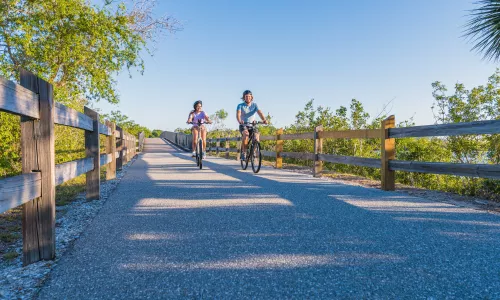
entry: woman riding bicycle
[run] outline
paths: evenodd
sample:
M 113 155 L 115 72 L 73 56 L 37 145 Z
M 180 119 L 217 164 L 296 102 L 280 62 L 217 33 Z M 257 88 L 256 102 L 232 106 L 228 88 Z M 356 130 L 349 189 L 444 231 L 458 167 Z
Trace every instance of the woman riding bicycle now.
M 192 125 L 192 135 L 193 139 L 192 144 L 192 150 L 196 149 L 196 143 L 198 139 L 198 134 L 200 134 L 203 142 L 203 147 L 202 158 L 205 159 L 206 157 L 206 136 L 207 132 L 204 123 L 210 124 L 212 123 L 208 116 L 202 109 L 202 100 L 197 100 L 193 105 L 194 110 L 190 111 L 187 123 Z M 191 156 L 196 157 L 196 151 L 193 151 Z
M 248 145 L 248 138 L 253 128 L 252 124 L 255 120 L 255 114 L 258 114 L 264 124 L 267 124 L 268 122 L 256 103 L 253 100 L 253 96 L 251 90 L 245 90 L 241 99 L 244 101 L 237 106 L 237 120 L 239 124 L 239 130 L 242 135 L 242 146 L 240 160 L 246 160 L 245 155 Z M 258 134 L 256 134 L 257 141 L 259 138 Z

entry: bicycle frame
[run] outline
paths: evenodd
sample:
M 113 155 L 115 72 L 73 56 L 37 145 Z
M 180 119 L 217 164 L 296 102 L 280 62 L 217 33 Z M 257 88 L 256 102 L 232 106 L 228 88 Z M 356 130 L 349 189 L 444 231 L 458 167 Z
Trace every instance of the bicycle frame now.
M 197 164 L 197 167 L 198 165 L 200 169 L 202 169 L 202 165 L 203 155 L 202 156 L 203 148 L 203 143 L 201 129 L 201 125 L 205 124 L 200 121 L 202 120 L 198 120 L 198 126 L 200 129 L 198 133 L 198 137 L 195 146 L 195 150 L 196 156 L 195 156 Z M 193 122 L 192 122 L 189 124 L 193 124 Z
M 244 170 L 248 167 L 248 163 L 251 158 L 252 169 L 254 173 L 258 173 L 260 169 L 261 165 L 262 155 L 261 157 L 260 143 L 257 139 L 258 127 L 255 125 L 260 124 L 264 124 L 261 122 L 248 123 L 253 126 L 253 129 L 249 135 L 249 140 L 246 151 L 246 159 L 240 162 L 243 170 Z M 254 148 L 257 147 L 257 153 L 254 153 Z M 254 162 L 254 159 L 258 159 L 257 163 Z M 243 143 L 242 146 L 243 148 Z

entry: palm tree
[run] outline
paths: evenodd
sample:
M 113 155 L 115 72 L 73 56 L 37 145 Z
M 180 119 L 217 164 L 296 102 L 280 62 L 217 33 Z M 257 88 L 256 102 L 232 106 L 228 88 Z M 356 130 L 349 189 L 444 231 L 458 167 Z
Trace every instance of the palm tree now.
M 470 16 L 471 18 L 466 25 L 465 35 L 474 45 L 472 49 L 473 50 L 484 54 L 483 58 L 489 60 L 498 61 L 500 57 L 500 0 L 480 0 L 474 3 L 482 6 L 471 10 Z

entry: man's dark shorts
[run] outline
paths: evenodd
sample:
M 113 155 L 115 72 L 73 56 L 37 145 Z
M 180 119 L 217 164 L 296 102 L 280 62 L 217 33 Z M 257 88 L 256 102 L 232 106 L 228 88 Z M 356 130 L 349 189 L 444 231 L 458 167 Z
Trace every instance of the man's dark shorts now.
M 241 125 L 240 123 L 239 128 L 240 134 L 243 134 L 243 132 L 245 129 L 246 127 L 248 130 L 250 135 L 252 133 L 254 128 L 252 127 L 254 126 L 248 125 Z

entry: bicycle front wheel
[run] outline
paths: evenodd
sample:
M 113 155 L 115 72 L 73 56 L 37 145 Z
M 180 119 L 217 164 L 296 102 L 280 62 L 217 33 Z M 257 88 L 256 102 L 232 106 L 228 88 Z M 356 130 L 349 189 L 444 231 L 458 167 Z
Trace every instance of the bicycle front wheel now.
M 202 142 L 199 142 L 198 145 L 198 150 L 199 164 L 199 168 L 202 169 L 203 147 Z
M 254 173 L 258 173 L 260 171 L 262 158 L 260 147 L 260 143 L 258 142 L 254 142 L 251 153 L 251 161 L 252 169 Z
M 240 159 L 241 166 L 243 170 L 246 170 L 248 166 L 248 156 L 249 154 L 247 150 L 247 156 L 245 160 L 242 160 Z

